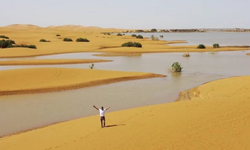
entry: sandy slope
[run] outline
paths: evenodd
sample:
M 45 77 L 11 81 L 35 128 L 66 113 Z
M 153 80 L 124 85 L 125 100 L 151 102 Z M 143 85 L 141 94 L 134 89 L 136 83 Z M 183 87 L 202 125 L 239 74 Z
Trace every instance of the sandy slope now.
M 32 59 L 30 60 L 16 60 L 4 61 L 0 61 L 0 65 L 31 65 L 45 65 L 62 64 L 78 64 L 91 63 L 108 62 L 113 61 L 111 60 L 105 60 L 89 59 L 36 59 L 32 60 Z
M 102 129 L 99 124 L 99 116 L 93 116 L 54 125 L 21 134 L 3 138 L 0 141 L 0 149 L 9 150 L 17 150 L 21 149 L 30 150 L 36 149 L 37 150 L 80 150 L 84 149 L 93 150 L 103 149 L 112 150 L 152 150 L 156 149 L 183 150 L 246 150 L 250 149 L 250 91 L 250 76 L 225 79 L 208 83 L 192 90 L 196 96 L 190 101 L 174 102 L 174 103 L 151 106 L 120 111 L 107 114 L 107 122 L 109 127 Z
M 1 82 L 0 91 L 0 95 L 31 93 L 46 92 L 66 90 L 92 86 L 111 83 L 114 82 L 131 80 L 138 79 L 157 77 L 166 77 L 163 75 L 148 73 L 127 72 L 117 71 L 106 71 L 102 70 L 80 69 L 58 68 L 31 68 L 29 69 L 24 69 L 8 70 L 0 71 L 0 78 Z
M 245 50 L 250 48 L 236 48 L 232 47 L 224 48 L 214 49 L 210 46 L 207 46 L 207 49 L 197 49 L 196 46 L 171 46 L 171 44 L 176 43 L 185 43 L 185 41 L 153 41 L 149 39 L 137 39 L 133 37 L 129 36 L 103 35 L 101 32 L 119 32 L 124 30 L 112 29 L 105 29 L 94 27 L 68 26 L 64 26 L 43 28 L 35 26 L 29 25 L 11 25 L 13 26 L 4 27 L 0 28 L 0 34 L 7 36 L 18 44 L 33 44 L 37 46 L 37 49 L 17 48 L 0 49 L 0 58 L 20 57 L 31 56 L 36 56 L 54 54 L 68 53 L 77 52 L 105 52 L 128 53 L 145 53 L 168 52 L 193 52 L 216 51 Z M 122 44 L 129 41 L 139 42 L 144 46 L 141 48 L 121 48 Z M 80 37 L 89 39 L 91 42 L 75 42 L 75 40 Z M 63 42 L 63 37 L 72 38 L 74 42 Z M 39 42 L 40 39 L 50 40 L 52 42 Z M 55 36 L 59 34 L 62 36 Z

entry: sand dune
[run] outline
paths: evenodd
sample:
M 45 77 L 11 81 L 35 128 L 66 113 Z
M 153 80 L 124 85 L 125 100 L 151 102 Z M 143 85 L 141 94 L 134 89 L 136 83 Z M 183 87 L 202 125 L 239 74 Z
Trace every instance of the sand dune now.
M 13 40 L 18 44 L 32 44 L 37 46 L 37 49 L 18 48 L 14 48 L 0 49 L 0 58 L 24 57 L 31 56 L 37 56 L 55 54 L 69 53 L 78 52 L 99 52 L 128 53 L 153 53 L 176 52 L 199 52 L 222 51 L 227 51 L 246 50 L 250 48 L 244 47 L 226 47 L 222 48 L 214 49 L 210 46 L 207 46 L 207 49 L 197 49 L 196 46 L 176 46 L 170 45 L 176 43 L 183 43 L 186 41 L 153 41 L 147 38 L 141 39 L 137 39 L 133 37 L 129 36 L 104 35 L 100 32 L 120 32 L 125 30 L 119 29 L 106 29 L 95 27 L 87 27 L 67 25 L 65 26 L 59 26 L 44 28 L 39 27 L 31 25 L 11 25 L 11 26 L 0 28 L 0 33 L 8 37 Z M 121 45 L 129 41 L 139 42 L 142 44 L 142 48 L 122 48 Z M 86 43 L 79 43 L 74 41 L 80 37 L 89 39 L 91 41 Z M 72 38 L 73 42 L 64 42 L 63 39 L 66 38 Z M 41 38 L 52 41 L 45 43 L 43 42 L 39 42 Z M 55 36 L 59 34 L 62 36 Z
M 0 139 L 0 149 L 9 150 L 25 149 L 26 150 L 43 150 L 47 149 L 67 150 L 72 149 L 76 150 L 81 149 L 96 150 L 100 149 L 115 150 L 136 150 L 141 149 L 145 150 L 160 149 L 181 150 L 185 149 L 190 150 L 245 150 L 250 149 L 249 139 L 250 141 L 250 103 L 249 99 L 250 95 L 250 76 L 225 79 L 211 82 L 196 88 L 192 89 L 196 96 L 192 97 L 190 101 L 184 101 L 167 104 L 157 105 L 120 111 L 107 114 L 107 118 L 108 128 L 100 128 L 98 116 L 93 116 L 57 124 L 17 135 L 7 137 Z
M 9 65 L 46 65 L 63 64 L 78 64 L 91 63 L 108 62 L 113 61 L 111 60 L 104 60 L 88 59 L 38 59 L 32 60 L 33 59 L 29 60 L 18 60 L 4 61 L 0 61 L 0 65 L 4 66 Z
M 163 75 L 148 73 L 125 72 L 119 71 L 111 71 L 84 69 L 55 68 L 31 68 L 29 69 L 24 69 L 8 70 L 0 71 L 0 78 L 1 82 L 0 91 L 0 95 L 20 94 L 27 93 L 34 93 L 47 92 L 67 90 L 99 85 L 111 83 L 115 82 L 131 80 L 147 78 L 160 77 L 166 77 Z

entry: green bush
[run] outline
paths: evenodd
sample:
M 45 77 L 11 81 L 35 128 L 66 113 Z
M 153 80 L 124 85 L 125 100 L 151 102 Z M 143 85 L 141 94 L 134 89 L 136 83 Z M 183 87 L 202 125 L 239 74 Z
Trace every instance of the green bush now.
M 23 44 L 19 45 L 15 45 L 15 41 L 11 40 L 0 40 L 0 48 L 5 48 L 18 47 L 22 47 L 36 49 L 36 46 L 34 45 L 25 45 Z
M 0 38 L 9 39 L 9 37 L 2 35 L 0 35 Z
M 214 43 L 216 44 L 213 44 L 213 48 L 220 48 L 220 45 L 218 43 Z
M 13 47 L 13 43 L 14 44 L 16 43 L 12 40 L 0 40 L 0 48 L 6 48 Z
M 62 36 L 59 34 L 55 35 L 58 36 Z
M 38 48 L 34 45 L 28 45 L 23 44 L 19 45 L 12 46 L 14 47 L 21 47 L 34 49 Z
M 141 48 L 142 46 L 142 44 L 138 42 L 125 42 L 127 43 L 123 43 L 122 46 L 123 47 L 137 47 Z
M 161 35 L 160 34 L 160 38 L 163 38 L 165 36 Z
M 64 38 L 63 41 L 67 42 L 71 42 L 74 41 L 70 38 Z
M 137 35 L 136 38 L 141 39 L 143 39 L 143 36 L 141 35 Z
M 44 39 L 42 39 L 38 42 L 51 42 Z
M 85 38 L 79 38 L 75 41 L 78 42 L 91 42 L 87 39 Z
M 137 37 L 137 35 L 135 34 L 130 35 L 133 37 Z
M 157 29 L 151 29 L 151 32 L 157 32 Z
M 117 36 L 122 36 L 122 34 L 120 33 L 118 33 Z
M 200 44 L 196 47 L 199 49 L 206 49 L 205 45 L 201 44 Z
M 181 64 L 178 62 L 174 62 L 172 65 L 172 71 L 175 72 L 181 72 L 182 70 Z

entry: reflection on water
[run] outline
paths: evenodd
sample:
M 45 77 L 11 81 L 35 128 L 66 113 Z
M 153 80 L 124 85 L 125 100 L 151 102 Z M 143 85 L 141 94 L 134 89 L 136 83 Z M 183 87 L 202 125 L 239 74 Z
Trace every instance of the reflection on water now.
M 93 104 L 99 106 L 112 106 L 112 111 L 148 105 L 170 102 L 174 101 L 177 97 L 179 92 L 201 84 L 210 81 L 231 76 L 246 75 L 250 74 L 249 66 L 250 64 L 250 57 L 245 55 L 247 52 L 238 51 L 240 52 L 218 52 L 214 54 L 204 53 L 192 53 L 190 58 L 182 57 L 182 53 L 174 53 L 144 54 L 139 57 L 98 57 L 92 56 L 92 53 L 77 53 L 35 57 L 37 59 L 62 58 L 85 59 L 83 58 L 94 59 L 110 59 L 114 62 L 96 63 L 94 69 L 129 71 L 146 72 L 165 74 L 169 77 L 161 78 L 147 79 L 116 83 L 94 87 L 61 92 L 38 94 L 33 94 L 6 96 L 0 96 L 0 136 L 54 123 L 72 119 L 96 114 L 96 112 L 92 107 Z M 77 64 L 77 65 L 21 66 L 1 66 L 0 70 L 36 67 L 54 67 L 77 68 L 88 68 L 89 64 Z M 180 74 L 171 74 L 168 70 L 175 61 L 181 62 L 184 71 Z

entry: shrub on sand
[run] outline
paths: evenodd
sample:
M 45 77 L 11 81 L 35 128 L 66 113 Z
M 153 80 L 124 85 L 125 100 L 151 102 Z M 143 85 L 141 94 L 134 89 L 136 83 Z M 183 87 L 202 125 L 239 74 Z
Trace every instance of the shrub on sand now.
M 200 44 L 196 47 L 199 49 L 206 49 L 205 45 L 201 44 Z
M 42 39 L 38 42 L 50 42 L 48 39 L 48 41 L 44 39 Z
M 133 37 L 137 37 L 137 35 L 135 34 L 130 35 Z
M 123 44 L 122 43 L 122 47 L 137 47 L 141 48 L 142 46 L 142 44 L 138 42 L 127 42 Z
M 120 33 L 118 33 L 117 36 L 122 36 L 122 34 Z
M 0 38 L 9 39 L 9 37 L 2 35 L 0 35 Z
M 6 48 L 13 47 L 13 44 L 15 44 L 15 41 L 11 40 L 0 40 L 0 48 Z
M 141 35 L 137 35 L 136 38 L 141 39 L 143 39 L 143 36 Z
M 63 41 L 67 42 L 71 42 L 74 41 L 70 38 L 64 38 Z
M 218 43 L 214 43 L 216 44 L 213 44 L 213 48 L 220 48 L 220 45 Z
M 87 39 L 85 38 L 79 38 L 75 41 L 78 42 L 91 42 Z

